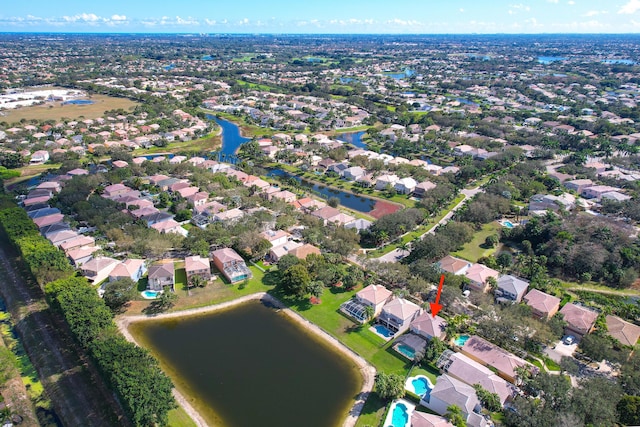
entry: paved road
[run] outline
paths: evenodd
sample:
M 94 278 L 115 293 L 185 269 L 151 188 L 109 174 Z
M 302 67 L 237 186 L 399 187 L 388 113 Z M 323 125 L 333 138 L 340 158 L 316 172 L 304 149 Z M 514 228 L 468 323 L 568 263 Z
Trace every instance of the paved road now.
M 423 239 L 428 234 L 433 234 L 438 226 L 446 224 L 453 216 L 457 210 L 458 210 L 464 205 L 466 201 L 472 198 L 477 194 L 485 191 L 480 187 L 476 187 L 472 189 L 463 189 L 460 193 L 464 196 L 463 200 L 453 207 L 447 214 L 419 238 Z M 405 251 L 400 249 L 396 249 L 376 259 L 381 262 L 397 262 L 409 254 L 409 251 Z
M 16 267 L 16 261 L 2 245 L 7 243 L 3 238 L 0 242 L 0 273 L 4 277 L 0 282 L 0 290 L 6 302 L 17 332 L 55 410 L 63 425 L 84 427 L 88 426 L 105 427 L 116 425 L 126 426 L 130 423 L 118 413 L 118 405 L 113 398 L 113 393 L 107 389 L 101 381 L 94 381 L 88 370 L 91 366 L 75 352 L 76 346 L 68 332 L 68 328 L 52 313 L 45 300 L 41 288 L 36 284 L 26 282 Z M 96 371 L 92 369 L 94 375 L 98 375 Z

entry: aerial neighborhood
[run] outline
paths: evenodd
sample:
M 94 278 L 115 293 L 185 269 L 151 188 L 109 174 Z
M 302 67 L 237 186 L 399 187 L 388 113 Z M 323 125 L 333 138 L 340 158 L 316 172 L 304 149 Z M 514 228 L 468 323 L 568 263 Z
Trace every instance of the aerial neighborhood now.
M 77 351 L 90 355 L 107 384 L 120 384 L 112 398 L 128 402 L 119 409 L 137 425 L 165 425 L 166 414 L 202 415 L 174 404 L 172 375 L 128 333 L 129 323 L 167 318 L 186 325 L 186 310 L 202 313 L 253 298 L 315 330 L 357 362 L 360 387 L 349 413 L 335 416 L 344 425 L 382 425 L 386 427 L 603 426 L 640 424 L 640 277 L 640 114 L 639 47 L 635 39 L 522 38 L 517 40 L 410 36 L 377 40 L 375 48 L 363 39 L 336 37 L 252 41 L 252 37 L 195 37 L 200 47 L 189 38 L 61 37 L 66 43 L 37 37 L 0 37 L 0 50 L 13 60 L 0 62 L 0 175 L 4 184 L 0 212 L 2 236 L 37 286 L 43 304 L 50 304 L 69 326 Z M 136 380 L 147 394 L 158 387 L 157 408 L 146 412 L 110 359 L 139 351 L 147 369 Z M 135 42 L 173 46 L 154 55 Z M 74 48 L 91 60 L 91 66 L 78 63 Z M 55 59 L 41 53 L 43 45 L 56 52 Z

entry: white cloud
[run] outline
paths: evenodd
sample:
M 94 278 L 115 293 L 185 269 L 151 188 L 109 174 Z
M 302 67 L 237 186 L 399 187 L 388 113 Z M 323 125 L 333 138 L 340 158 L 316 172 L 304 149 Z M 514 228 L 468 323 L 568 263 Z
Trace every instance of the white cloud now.
M 248 18 L 245 18 L 241 20 L 237 23 L 240 25 L 246 25 L 250 23 L 248 22 L 250 22 Z
M 591 17 L 603 14 L 607 14 L 608 12 L 609 11 L 600 10 L 602 11 L 595 10 L 591 10 L 582 15 L 584 17 Z
M 548 3 L 552 3 L 555 4 L 559 3 L 559 0 L 547 0 Z
M 396 18 L 391 20 L 386 21 L 386 24 L 390 25 L 403 26 L 417 26 L 422 25 L 419 21 L 413 20 L 404 20 Z
M 79 14 L 72 16 L 63 16 L 62 19 L 67 22 L 92 22 L 105 21 L 105 18 L 102 18 L 92 13 L 86 14 L 88 13 L 81 13 L 83 14 Z
M 567 4 L 572 6 L 575 5 L 575 1 L 571 0 L 569 0 L 567 3 Z
M 126 15 L 119 15 L 115 14 L 111 16 L 111 20 L 114 21 L 126 21 L 127 19 Z
M 640 0 L 629 0 L 629 2 L 622 6 L 622 8 L 617 12 L 620 14 L 633 14 L 640 10 Z
M 459 12 L 464 13 L 465 11 L 462 7 L 461 9 L 460 7 Z
M 510 5 L 509 7 L 514 10 L 519 10 L 527 12 L 530 11 L 530 6 L 522 4 L 512 4 L 514 5 Z

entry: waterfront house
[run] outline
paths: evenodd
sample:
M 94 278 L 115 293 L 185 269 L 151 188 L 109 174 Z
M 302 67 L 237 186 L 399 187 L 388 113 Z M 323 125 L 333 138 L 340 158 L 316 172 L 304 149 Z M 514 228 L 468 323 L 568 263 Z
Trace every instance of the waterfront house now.
M 148 270 L 148 289 L 155 291 L 161 291 L 166 286 L 170 286 L 172 291 L 174 290 L 175 280 L 175 268 L 172 260 L 161 260 L 151 265 Z
M 403 298 L 393 298 L 384 305 L 378 318 L 378 322 L 389 329 L 394 335 L 401 334 L 409 329 L 411 322 L 417 318 L 421 314 L 422 310 L 418 305 Z
M 188 282 L 193 276 L 200 276 L 206 280 L 210 280 L 212 276 L 211 274 L 210 261 L 208 258 L 204 258 L 199 256 L 190 256 L 185 258 L 185 271 Z
M 419 197 L 424 197 L 428 191 L 433 189 L 437 186 L 435 184 L 429 181 L 423 181 L 415 186 L 413 193 L 414 196 Z
M 244 259 L 231 248 L 223 248 L 212 252 L 211 257 L 216 268 L 232 283 L 251 278 L 252 276 L 251 270 L 246 265 Z
M 525 295 L 523 299 L 528 306 L 531 307 L 533 316 L 542 319 L 548 319 L 557 313 L 560 307 L 561 299 L 543 292 L 536 289 L 533 289 Z
M 392 295 L 391 291 L 380 285 L 369 285 L 355 294 L 354 298 L 342 304 L 340 308 L 341 311 L 361 323 L 363 323 L 367 320 L 365 307 L 369 306 L 372 307 L 372 317 L 375 317 L 379 315 L 383 307 Z
M 126 278 L 130 278 L 134 283 L 137 283 L 147 271 L 147 269 L 145 261 L 141 259 L 127 259 L 117 264 L 114 268 L 109 275 L 109 282 L 115 281 Z
M 388 186 L 393 187 L 395 184 L 399 179 L 396 175 L 392 174 L 394 175 L 382 175 L 377 178 L 375 184 L 375 189 L 381 191 L 387 189 Z
M 456 427 L 450 423 L 447 419 L 440 416 L 425 412 L 414 410 L 411 414 L 411 427 Z
M 410 177 L 406 177 L 399 180 L 394 184 L 394 188 L 398 193 L 405 194 L 409 194 L 413 192 L 417 185 L 416 180 Z

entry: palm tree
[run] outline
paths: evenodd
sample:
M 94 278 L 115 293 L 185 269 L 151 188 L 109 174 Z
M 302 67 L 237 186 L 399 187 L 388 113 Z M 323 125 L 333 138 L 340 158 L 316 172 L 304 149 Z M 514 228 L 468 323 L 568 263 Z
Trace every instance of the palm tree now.
M 447 407 L 447 411 L 444 417 L 452 424 L 458 427 L 467 427 L 466 420 L 463 412 L 462 412 L 461 408 L 456 405 L 450 405 Z
M 364 310 L 365 318 L 366 320 L 364 321 L 368 321 L 372 320 L 375 314 L 375 311 L 373 307 L 369 305 L 367 305 Z

